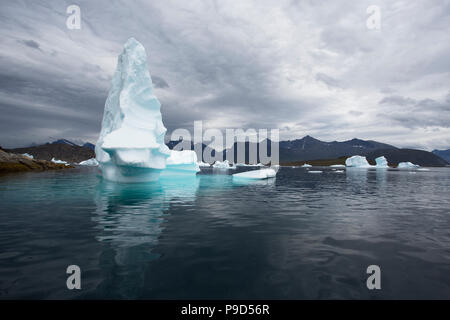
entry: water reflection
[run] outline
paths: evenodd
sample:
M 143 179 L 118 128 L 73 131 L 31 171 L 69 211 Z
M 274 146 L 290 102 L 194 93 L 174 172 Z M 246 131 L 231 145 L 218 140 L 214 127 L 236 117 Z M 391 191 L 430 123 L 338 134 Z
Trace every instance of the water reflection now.
M 196 177 L 189 177 L 181 180 L 171 179 L 162 179 L 158 182 L 133 184 L 114 183 L 103 180 L 100 181 L 97 192 L 95 197 L 96 209 L 93 219 L 98 225 L 101 231 L 97 240 L 111 243 L 118 251 L 118 257 L 123 248 L 128 248 L 142 244 L 153 245 L 157 243 L 157 238 L 161 231 L 161 226 L 164 212 L 168 210 L 171 202 L 187 202 L 195 200 L 196 193 L 199 185 L 199 179 Z M 121 259 L 116 262 L 120 263 Z

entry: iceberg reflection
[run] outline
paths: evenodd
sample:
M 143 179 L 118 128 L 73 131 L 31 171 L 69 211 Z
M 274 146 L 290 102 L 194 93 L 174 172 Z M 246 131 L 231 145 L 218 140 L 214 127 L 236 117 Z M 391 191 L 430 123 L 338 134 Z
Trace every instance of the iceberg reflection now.
M 108 242 L 116 251 L 116 262 L 123 265 L 128 258 L 126 253 L 128 249 L 142 245 L 146 246 L 148 252 L 157 242 L 162 229 L 161 225 L 164 220 L 164 212 L 168 210 L 171 203 L 188 202 L 195 200 L 196 194 L 199 184 L 199 178 L 192 176 L 181 179 L 161 179 L 155 182 L 149 183 L 125 184 L 109 182 L 103 179 L 99 184 L 95 199 L 96 209 L 93 219 L 97 224 L 100 231 L 97 240 L 103 242 Z

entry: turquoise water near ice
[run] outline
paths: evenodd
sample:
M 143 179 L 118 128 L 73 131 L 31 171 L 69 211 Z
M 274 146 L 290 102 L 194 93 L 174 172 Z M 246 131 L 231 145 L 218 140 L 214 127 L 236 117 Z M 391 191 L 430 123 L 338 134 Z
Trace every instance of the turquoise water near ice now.
M 200 175 L 181 181 L 168 180 L 147 184 L 116 184 L 103 181 L 95 168 L 86 168 L 0 176 L 0 299 L 166 299 L 363 299 L 450 298 L 450 168 L 431 168 L 427 171 L 366 170 L 355 169 L 340 173 L 327 168 L 311 168 L 324 172 L 312 174 L 303 168 L 283 168 L 279 171 L 276 179 L 250 184 L 234 184 L 229 174 L 205 168 Z M 366 288 L 366 267 L 373 264 L 381 267 L 381 290 L 371 291 Z M 73 264 L 81 267 L 81 290 L 67 290 L 66 285 L 66 267 Z

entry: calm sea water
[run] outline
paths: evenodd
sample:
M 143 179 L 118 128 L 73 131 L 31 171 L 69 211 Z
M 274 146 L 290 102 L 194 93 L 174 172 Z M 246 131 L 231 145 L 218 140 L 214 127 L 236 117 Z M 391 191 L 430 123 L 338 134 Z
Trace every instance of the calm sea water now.
M 450 168 L 436 168 L 417 172 L 386 170 L 349 170 L 339 174 L 329 168 L 319 168 L 323 173 L 310 173 L 304 168 L 281 168 L 275 180 L 251 184 L 233 184 L 231 176 L 208 169 L 196 177 L 179 182 L 169 181 L 150 184 L 115 184 L 102 181 L 95 168 L 78 168 L 73 170 L 0 176 L 0 298 L 65 299 L 199 298 L 274 299 L 339 299 L 450 298 Z M 381 290 L 371 291 L 366 288 L 366 267 L 374 264 L 381 267 Z M 68 290 L 66 286 L 66 267 L 73 264 L 81 268 L 81 290 Z

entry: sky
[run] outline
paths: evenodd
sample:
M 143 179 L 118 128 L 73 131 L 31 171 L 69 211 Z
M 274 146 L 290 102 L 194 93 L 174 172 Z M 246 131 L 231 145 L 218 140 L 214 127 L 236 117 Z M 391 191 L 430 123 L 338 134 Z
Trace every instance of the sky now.
M 163 121 L 169 133 L 178 128 L 192 129 L 195 120 L 203 120 L 203 128 L 279 129 L 281 140 L 296 139 L 308 135 L 326 141 L 340 141 L 356 138 L 376 140 L 402 147 L 412 147 L 428 150 L 450 148 L 450 0 L 384 1 L 379 0 L 291 1 L 240 0 L 210 1 L 22 1 L 0 1 L 0 145 L 8 148 L 40 143 L 62 138 L 95 143 L 100 129 L 104 106 L 119 53 L 128 38 L 135 37 L 147 50 L 148 64 L 156 95 L 160 101 Z M 74 4 L 80 7 L 81 29 L 67 29 L 67 7 Z M 373 11 L 366 12 L 372 4 L 379 9 L 379 29 L 366 21 L 373 18 Z

